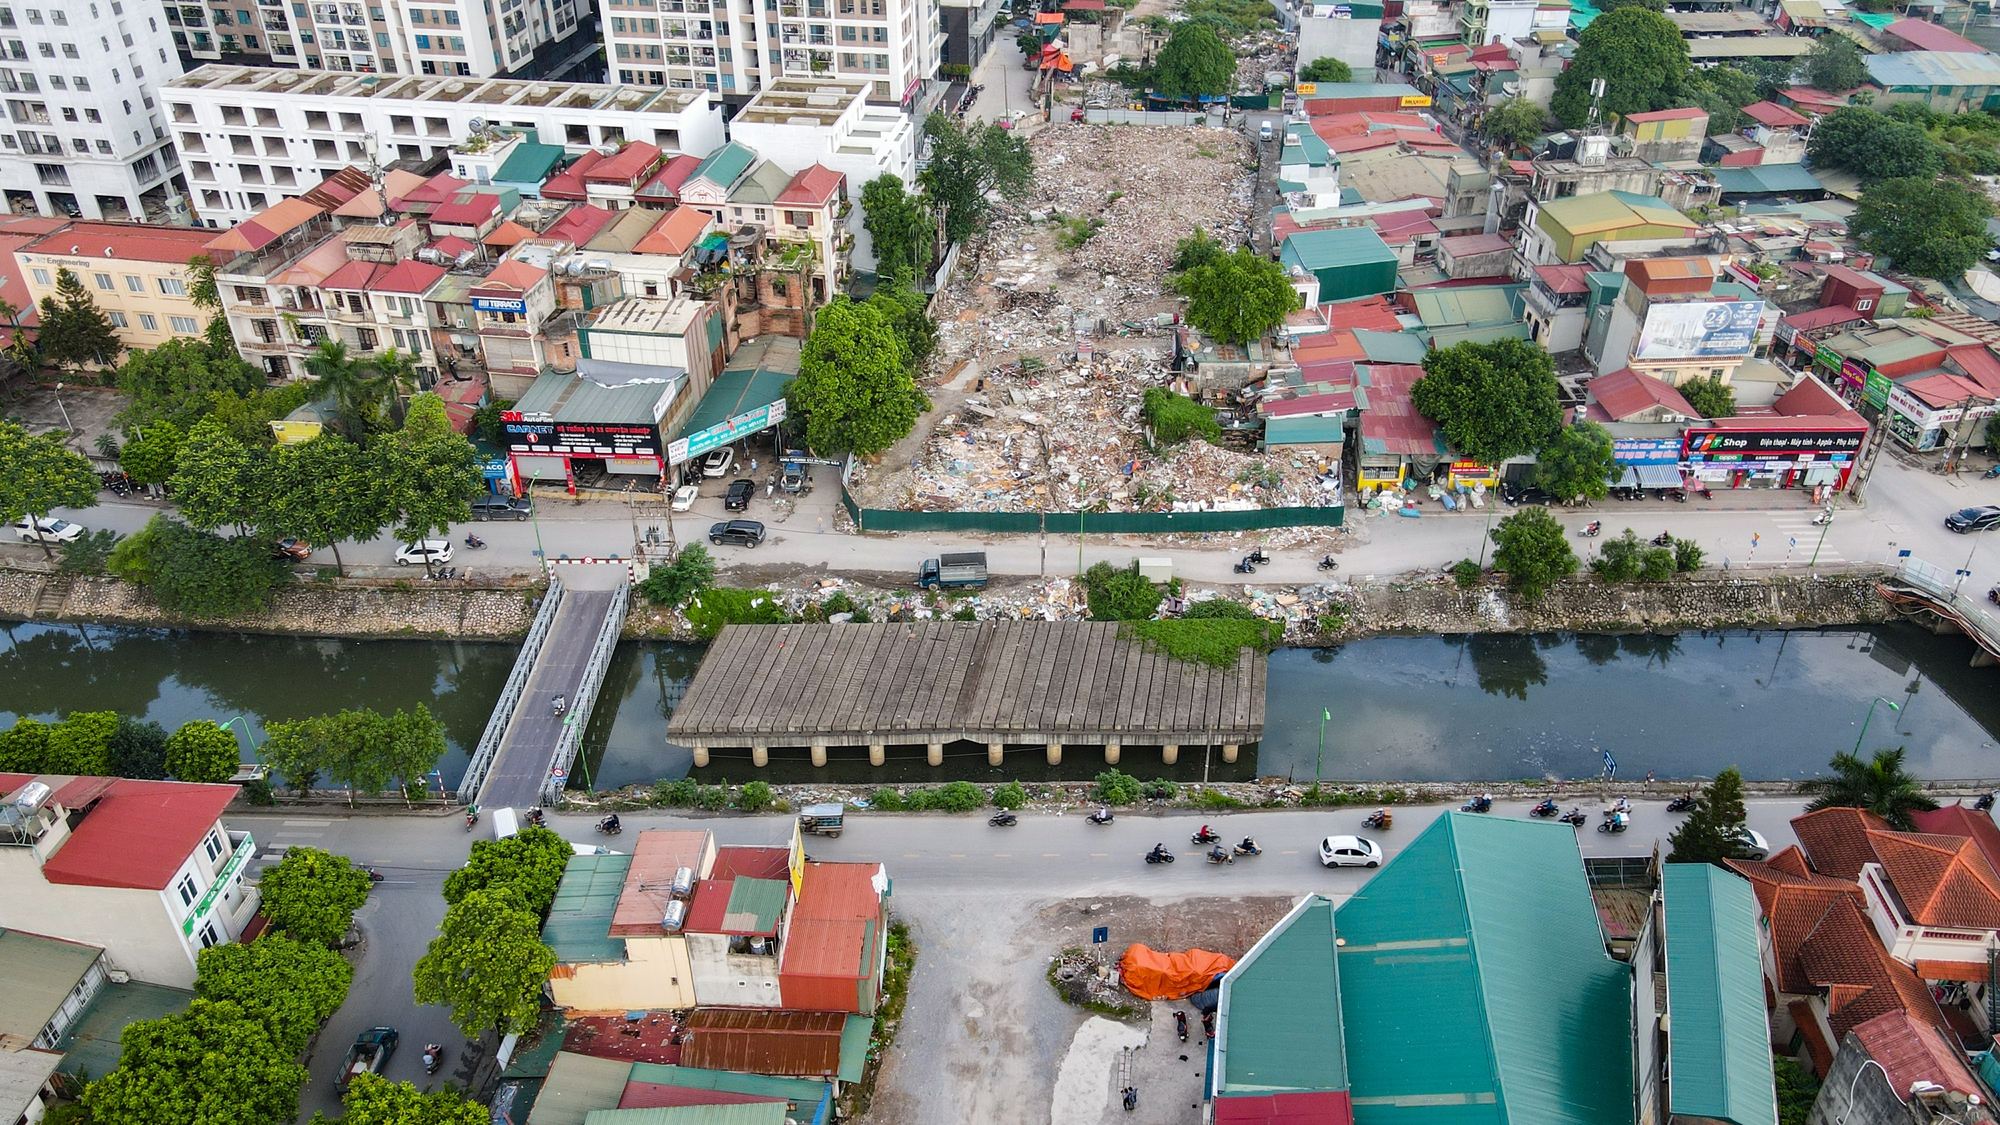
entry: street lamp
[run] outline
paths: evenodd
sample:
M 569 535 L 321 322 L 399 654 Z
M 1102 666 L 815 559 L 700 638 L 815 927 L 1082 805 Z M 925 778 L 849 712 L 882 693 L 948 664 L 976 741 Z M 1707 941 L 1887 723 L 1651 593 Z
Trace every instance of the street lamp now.
M 1326 722 L 1330 720 L 1330 709 L 1323 707 L 1322 718 L 1319 724 L 1319 742 L 1318 753 L 1316 757 L 1314 789 L 1316 795 L 1320 786 L 1323 763 L 1325 732 Z
M 1902 706 L 1881 696 L 1877 696 L 1871 703 L 1855 745 L 1854 753 L 1858 755 L 1861 750 L 1862 743 L 1874 709 L 1877 703 L 1886 704 L 1894 711 L 1900 712 Z
M 543 566 L 545 577 L 550 573 L 548 560 L 543 545 L 539 527 L 538 504 L 534 503 L 535 486 L 539 483 L 541 472 L 539 467 L 531 477 L 529 492 L 531 503 L 530 510 L 537 542 L 537 554 Z

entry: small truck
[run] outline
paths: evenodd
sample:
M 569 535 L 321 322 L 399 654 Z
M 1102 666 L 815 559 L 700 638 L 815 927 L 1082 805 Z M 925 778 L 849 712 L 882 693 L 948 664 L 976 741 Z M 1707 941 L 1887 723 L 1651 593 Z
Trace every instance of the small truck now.
M 920 587 L 930 589 L 979 588 L 985 586 L 988 579 L 986 554 L 982 552 L 944 554 L 937 558 L 925 560 L 920 569 L 918 580 Z
M 363 1073 L 380 1075 L 394 1052 L 399 1040 L 399 1032 L 393 1027 L 379 1026 L 367 1030 L 360 1035 L 347 1054 L 344 1065 L 336 1084 L 337 1092 L 344 1093 L 355 1078 Z

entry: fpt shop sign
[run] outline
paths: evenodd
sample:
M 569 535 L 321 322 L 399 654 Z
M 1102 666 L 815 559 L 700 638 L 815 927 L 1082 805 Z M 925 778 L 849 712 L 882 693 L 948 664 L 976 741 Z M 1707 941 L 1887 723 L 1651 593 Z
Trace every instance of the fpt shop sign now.
M 475 309 L 482 312 L 523 314 L 527 311 L 525 298 L 501 298 L 473 297 L 472 304 Z
M 1863 442 L 1864 432 L 1859 430 L 1845 431 L 1690 431 L 1687 437 L 1687 453 L 1689 457 L 1715 458 L 1720 456 L 1754 454 L 1849 453 L 1857 451 Z

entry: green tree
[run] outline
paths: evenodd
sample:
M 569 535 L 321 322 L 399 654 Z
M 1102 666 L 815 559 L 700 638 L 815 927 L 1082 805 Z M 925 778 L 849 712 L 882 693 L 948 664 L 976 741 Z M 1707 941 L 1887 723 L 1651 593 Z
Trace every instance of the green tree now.
M 931 143 L 931 160 L 918 177 L 928 206 L 941 217 L 947 242 L 960 242 L 982 226 L 990 208 L 988 192 L 996 192 L 1005 199 L 1019 199 L 1033 183 L 1033 158 L 1025 140 L 987 121 L 962 125 L 949 114 L 936 113 L 925 118 L 924 130 Z
M 94 506 L 101 485 L 87 459 L 67 448 L 59 437 L 51 433 L 32 434 L 13 422 L 0 422 L 0 523 L 10 523 L 24 516 L 45 517 L 56 507 L 83 508 Z M 54 560 L 53 549 L 45 540 L 41 544 L 46 558 Z
M 48 725 L 29 717 L 20 717 L 13 726 L 0 734 L 0 772 L 36 774 L 45 772 L 49 731 Z
M 1831 93 L 1844 92 L 1861 86 L 1868 81 L 1868 71 L 1862 55 L 1853 41 L 1840 34 L 1826 34 L 1819 38 L 1805 59 L 1804 70 L 1807 81 L 1812 87 Z
M 1821 1084 L 1814 1073 L 1789 1056 L 1777 1055 L 1773 1060 L 1779 1115 L 1779 1125 L 1807 1125 Z
M 406 794 L 415 786 L 421 784 L 450 748 L 443 726 L 424 704 L 418 703 L 408 709 L 399 709 L 387 718 L 384 728 L 386 741 L 384 754 L 389 771 L 400 783 Z
M 1726 859 L 1743 858 L 1747 853 L 1747 845 L 1742 836 L 1746 817 L 1740 772 L 1733 766 L 1724 769 L 1696 796 L 1685 820 L 1671 832 L 1669 862 L 1722 864 Z
M 1929 181 L 1936 178 L 1944 169 L 1946 152 L 1923 125 L 1882 114 L 1866 107 L 1844 107 L 1827 116 L 1815 130 L 1808 150 L 1815 163 L 1848 170 L 1870 181 L 1909 178 Z
M 650 603 L 658 606 L 677 607 L 689 597 L 711 586 L 715 576 L 715 564 L 704 545 L 698 543 L 682 548 L 671 564 L 652 564 L 645 579 L 638 583 L 636 589 Z
M 1656 12 L 1665 12 L 1665 0 L 1606 0 L 1600 11 L 1608 12 L 1630 7 L 1637 7 Z
M 216 264 L 207 254 L 193 256 L 189 261 L 184 274 L 189 303 L 208 314 L 208 319 L 204 327 L 204 338 L 209 347 L 219 354 L 236 355 L 235 341 L 224 312 L 219 287 L 216 281 Z
M 1510 149 L 1526 146 L 1541 136 L 1546 130 L 1548 115 L 1544 107 L 1526 99 L 1517 97 L 1508 100 L 1486 112 L 1481 130 L 1490 140 Z
M 879 286 L 865 304 L 881 313 L 890 325 L 901 345 L 905 365 L 913 374 L 917 373 L 935 352 L 938 342 L 937 324 L 928 313 L 928 299 L 899 274 Z
M 1424 375 L 1412 388 L 1413 403 L 1422 414 L 1438 422 L 1448 443 L 1458 456 L 1492 466 L 1542 447 L 1555 437 L 1563 421 L 1552 360 L 1547 353 L 1524 341 L 1510 338 L 1487 343 L 1464 342 L 1427 353 L 1423 361 Z
M 1186 396 L 1157 387 L 1149 387 L 1143 394 L 1142 413 L 1153 433 L 1154 440 L 1160 445 L 1173 445 L 1195 437 L 1215 445 L 1220 442 L 1221 432 L 1214 411 Z
M 168 734 L 158 722 L 143 721 L 127 716 L 121 716 L 107 743 L 106 754 L 109 771 L 114 776 L 139 779 L 158 780 L 166 778 L 165 751 Z
M 112 529 L 101 529 L 81 535 L 63 546 L 58 571 L 65 573 L 84 575 L 100 575 L 106 572 L 109 557 L 122 537 Z
M 1285 318 L 1299 307 L 1299 296 L 1281 266 L 1244 246 L 1233 253 L 1181 273 L 1174 283 L 1179 292 L 1188 297 L 1187 321 L 1211 337 L 1229 343 L 1245 343 L 1257 340 L 1283 323 Z
M 1338 58 L 1327 56 L 1315 60 L 1298 70 L 1296 78 L 1297 83 L 1329 83 L 1334 84 L 1349 83 L 1353 81 L 1353 75 L 1350 66 Z
M 336 418 L 335 427 L 351 441 L 361 442 L 382 428 L 384 408 L 394 396 L 394 379 L 376 368 L 351 356 L 344 342 L 327 339 L 305 360 L 304 367 L 316 380 L 316 396 L 332 401 Z
M 177 470 L 179 456 L 186 439 L 185 433 L 171 421 L 158 421 L 133 430 L 118 455 L 121 467 L 134 482 L 143 485 L 165 484 Z
M 104 776 L 110 774 L 108 747 L 110 739 L 118 726 L 118 715 L 111 711 L 71 712 L 60 722 L 49 727 L 43 768 L 37 772 L 75 775 Z
M 240 747 L 235 734 L 208 720 L 192 720 L 180 726 L 168 740 L 165 747 L 164 762 L 168 772 L 177 780 L 195 783 L 221 783 L 233 776 L 239 763 Z
M 487 1125 L 491 1112 L 487 1107 L 467 1100 L 450 1086 L 436 1092 L 420 1092 L 409 1082 L 394 1083 L 375 1075 L 358 1075 L 343 1096 L 343 1116 L 336 1122 L 328 1121 L 323 1125 Z M 321 1125 L 321 1119 L 316 1118 L 313 1125 Z
M 1536 485 L 1566 502 L 1575 498 L 1602 499 L 1607 495 L 1609 484 L 1622 476 L 1623 467 L 1614 460 L 1612 437 L 1603 427 L 1591 422 L 1578 422 L 1563 429 L 1537 452 Z
M 288 1125 L 297 1118 L 299 1096 L 308 1072 L 272 1042 L 264 1023 L 232 1002 L 195 999 L 184 1013 L 157 1020 L 136 1022 L 123 1029 L 119 1066 L 87 1087 L 81 1097 L 94 1125 L 156 1125 L 168 1121 L 221 1125 Z
M 434 533 L 448 533 L 453 524 L 471 519 L 470 498 L 482 483 L 477 450 L 467 438 L 453 431 L 440 397 L 426 392 L 412 398 L 402 430 L 376 438 L 373 450 L 385 481 L 388 519 L 401 539 L 412 542 L 424 539 Z M 427 573 L 433 567 L 427 556 Z
M 332 434 L 323 434 L 307 442 L 277 446 L 272 450 L 263 482 L 263 530 L 273 538 L 296 537 L 312 544 L 332 547 L 338 573 L 345 574 L 339 544 L 348 540 L 360 542 L 375 539 L 389 522 L 388 497 L 379 486 L 381 448 L 364 448 Z
M 1163 596 L 1161 590 L 1139 573 L 1136 562 L 1127 568 L 1118 568 L 1107 562 L 1098 562 L 1088 569 L 1082 577 L 1092 618 L 1101 621 L 1143 621 L 1153 617 Z
M 1558 78 L 1551 108 L 1554 116 L 1568 128 L 1581 128 L 1586 122 L 1591 99 L 1589 89 L 1593 79 L 1604 78 L 1608 87 L 1601 107 L 1606 118 L 1675 107 L 1691 70 L 1686 46 L 1676 25 L 1663 14 L 1640 7 L 1629 7 L 1597 17 L 1581 34 L 1571 63 Z
M 508 886 L 469 892 L 447 911 L 438 935 L 415 965 L 413 976 L 415 998 L 419 1004 L 450 1004 L 454 1024 L 470 1037 L 494 1026 L 503 1034 L 525 1032 L 538 1022 L 542 992 L 557 956 L 539 937 L 541 918 L 526 907 L 518 891 Z
M 801 353 L 800 373 L 787 390 L 790 410 L 806 417 L 806 444 L 820 454 L 851 452 L 865 455 L 882 451 L 908 433 L 931 403 L 914 382 L 894 328 L 880 310 L 842 297 L 822 308 Z
M 1183 272 L 1202 266 L 1212 265 L 1227 257 L 1227 251 L 1198 224 L 1191 234 L 1177 241 L 1171 269 L 1176 273 Z
M 182 444 L 170 484 L 182 518 L 190 526 L 206 532 L 229 525 L 241 533 L 258 523 L 258 503 L 266 451 L 245 445 L 219 420 L 210 416 L 195 425 Z
M 1704 418 L 1721 418 L 1733 416 L 1736 412 L 1733 391 L 1729 385 L 1714 377 L 1704 377 L 1691 380 L 1676 387 L 1685 400 Z
M 1808 148 L 1809 155 L 1815 164 L 1845 169 L 1853 167 L 1857 160 L 1865 160 L 1865 150 L 1869 138 L 1885 120 L 1881 114 L 1864 106 L 1844 106 L 1827 115 L 1814 127 Z
M 1648 544 L 1640 540 L 1632 528 L 1625 528 L 1621 535 L 1605 540 L 1596 557 L 1590 562 L 1590 569 L 1603 581 L 1610 584 L 1629 582 L 1637 579 L 1643 567 L 1643 561 Z
M 333 947 L 341 941 L 351 927 L 353 913 L 365 903 L 369 887 L 367 873 L 342 856 L 307 846 L 292 846 L 279 863 L 264 871 L 258 882 L 262 913 L 271 919 L 272 927 L 299 941 Z
M 505 886 L 518 894 L 521 903 L 538 917 L 545 914 L 552 902 L 574 848 L 549 828 L 531 827 L 504 839 L 479 841 L 474 844 L 467 864 L 447 875 L 442 892 L 447 903 L 457 905 L 473 894 Z
M 1507 573 L 1511 587 L 1529 601 L 1538 599 L 1550 585 L 1575 573 L 1579 564 L 1567 540 L 1567 532 L 1545 508 L 1522 508 L 1499 522 L 1490 534 L 1496 545 L 1493 563 L 1495 569 Z
M 222 351 L 206 340 L 175 338 L 150 349 L 130 351 L 117 371 L 116 382 L 129 401 L 118 417 L 119 423 L 128 429 L 169 421 L 184 431 L 214 410 L 214 395 L 238 399 L 253 395 L 264 381 L 261 371 L 241 359 L 231 346 Z
M 353 966 L 323 943 L 298 941 L 282 933 L 270 933 L 251 943 L 230 942 L 205 949 L 199 954 L 195 993 L 204 1000 L 235 1003 L 243 1012 L 262 1021 L 274 1046 L 285 1056 L 295 1057 L 304 1051 L 313 1034 L 343 1003 L 352 980 Z
M 863 185 L 860 197 L 864 227 L 870 235 L 877 262 L 877 274 L 884 277 L 895 276 L 906 267 L 913 278 L 922 276 L 930 265 L 933 223 L 922 198 L 907 191 L 904 182 L 893 173 L 885 173 Z
M 1688 98 L 1710 114 L 1709 135 L 1715 135 L 1738 128 L 1742 121 L 1740 110 L 1762 98 L 1757 79 L 1748 72 L 1729 66 L 1717 66 L 1691 71 L 1686 92 Z
M 144 529 L 120 542 L 109 559 L 109 570 L 126 580 L 149 587 L 160 608 L 186 617 L 208 619 L 231 617 L 269 609 L 274 588 L 286 579 L 285 570 L 256 539 L 227 538 L 189 528 L 163 514 L 155 516 Z
M 1177 24 L 1167 44 L 1161 48 L 1155 64 L 1155 84 L 1159 94 L 1167 98 L 1190 99 L 1200 96 L 1217 96 L 1227 94 L 1233 86 L 1236 64 L 1234 53 L 1209 26 L 1190 20 Z
M 1993 245 L 1984 223 L 1993 215 L 1993 206 L 1982 192 L 1955 181 L 1932 182 L 1918 179 L 1893 179 L 1870 185 L 1864 192 L 1849 227 L 1866 248 L 1891 259 L 1898 270 L 1943 281 L 1960 277 Z
M 1757 98 L 1765 100 L 1775 99 L 1779 92 L 1796 84 L 1797 62 L 1793 59 L 1770 59 L 1758 58 L 1745 60 L 1743 67 L 1756 84 Z
M 89 363 L 105 365 L 115 361 L 123 346 L 115 330 L 75 273 L 66 268 L 57 268 L 55 294 L 43 298 L 40 305 L 40 323 L 35 343 L 43 358 L 62 366 L 80 368 Z
M 1799 784 L 1799 791 L 1813 797 L 1807 807 L 1810 812 L 1833 807 L 1853 807 L 1868 810 L 1902 831 L 1915 830 L 1911 812 L 1937 809 L 1937 803 L 1925 793 L 1922 783 L 1904 769 L 1905 749 L 1877 750 L 1867 761 L 1854 752 L 1840 751 L 1830 762 L 1832 774 L 1807 780 Z

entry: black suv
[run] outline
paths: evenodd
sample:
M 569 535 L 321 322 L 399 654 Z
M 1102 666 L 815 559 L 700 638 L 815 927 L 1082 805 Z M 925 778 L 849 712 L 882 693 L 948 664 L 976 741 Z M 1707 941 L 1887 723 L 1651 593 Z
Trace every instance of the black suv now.
M 709 533 L 711 543 L 718 546 L 727 543 L 754 548 L 765 539 L 765 526 L 761 522 L 746 520 L 732 520 L 713 524 Z
M 473 517 L 481 521 L 506 518 L 522 521 L 529 519 L 532 511 L 532 501 L 527 498 L 516 498 L 489 493 L 474 498 L 470 505 Z
M 730 484 L 725 495 L 725 510 L 730 511 L 745 511 L 756 490 L 755 482 L 747 479 L 738 479 Z

